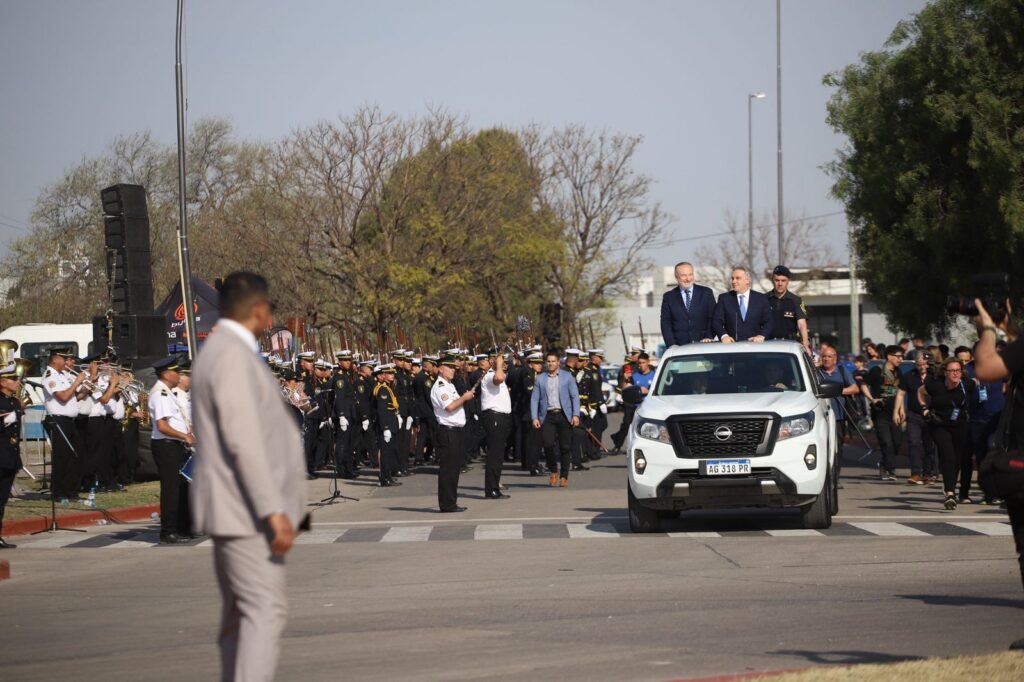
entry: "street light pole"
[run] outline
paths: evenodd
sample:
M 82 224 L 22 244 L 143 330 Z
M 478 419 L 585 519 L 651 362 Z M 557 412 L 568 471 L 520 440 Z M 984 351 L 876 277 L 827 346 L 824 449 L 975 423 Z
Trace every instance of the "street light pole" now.
M 747 266 L 753 269 L 755 267 L 754 260 L 753 214 L 753 201 L 752 156 L 752 101 L 755 99 L 762 99 L 766 97 L 766 93 L 760 92 L 756 93 L 748 94 L 748 221 L 748 239 Z
M 777 189 L 778 193 L 777 206 L 778 263 L 782 265 L 785 261 L 783 251 L 783 231 L 784 219 L 783 196 L 783 158 L 782 135 L 782 75 L 781 52 L 781 0 L 777 0 L 776 12 L 777 16 Z

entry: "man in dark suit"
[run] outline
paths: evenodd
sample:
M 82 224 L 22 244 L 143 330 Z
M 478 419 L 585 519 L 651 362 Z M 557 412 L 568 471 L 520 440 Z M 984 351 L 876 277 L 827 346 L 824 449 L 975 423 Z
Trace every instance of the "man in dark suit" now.
M 712 289 L 694 283 L 694 270 L 692 264 L 683 261 L 675 266 L 675 276 L 679 286 L 664 293 L 661 310 L 661 329 L 666 348 L 689 343 L 711 341 L 713 337 L 711 323 L 715 305 Z
M 722 342 L 748 341 L 763 342 L 766 338 L 770 338 L 773 330 L 773 322 L 771 306 L 765 294 L 751 290 L 751 274 L 747 268 L 738 266 L 733 269 L 731 277 L 732 290 L 720 295 L 713 315 L 712 326 L 714 332 Z

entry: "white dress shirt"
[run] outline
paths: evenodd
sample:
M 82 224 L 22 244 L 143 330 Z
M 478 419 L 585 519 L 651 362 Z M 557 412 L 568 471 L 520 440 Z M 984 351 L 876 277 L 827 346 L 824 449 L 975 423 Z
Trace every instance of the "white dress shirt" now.
M 465 427 L 466 419 L 464 408 L 460 408 L 450 412 L 445 408 L 460 397 L 455 386 L 439 376 L 431 389 L 431 402 L 436 417 L 440 425 L 452 427 Z

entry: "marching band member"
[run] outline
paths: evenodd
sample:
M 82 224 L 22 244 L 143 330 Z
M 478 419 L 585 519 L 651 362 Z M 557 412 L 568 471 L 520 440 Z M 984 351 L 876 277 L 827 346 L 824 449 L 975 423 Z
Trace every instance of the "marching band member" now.
M 20 455 L 20 431 L 23 408 L 18 398 L 20 384 L 16 371 L 16 366 L 13 362 L 0 370 L 0 532 L 2 532 L 4 510 L 9 498 L 16 475 L 23 465 Z M 0 535 L 0 549 L 13 549 L 16 545 L 6 542 Z
M 177 356 L 171 356 L 152 365 L 158 377 L 149 394 L 149 408 L 152 420 L 151 448 L 160 476 L 160 544 L 176 544 L 188 542 L 191 534 L 188 506 L 188 491 L 180 472 L 188 457 L 187 447 L 193 444 L 193 436 L 182 411 L 171 390 L 178 386 L 181 377 Z

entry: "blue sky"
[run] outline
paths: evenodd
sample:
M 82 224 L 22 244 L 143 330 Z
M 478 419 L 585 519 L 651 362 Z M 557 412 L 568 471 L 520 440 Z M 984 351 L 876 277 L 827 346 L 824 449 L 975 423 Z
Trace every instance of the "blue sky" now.
M 242 137 L 271 140 L 296 127 L 348 113 L 363 103 L 414 116 L 436 105 L 466 117 L 473 127 L 582 124 L 644 136 L 635 166 L 656 180 L 653 194 L 676 219 L 670 230 L 678 242 L 654 255 L 668 264 L 692 255 L 698 236 L 719 232 L 727 209 L 745 215 L 747 200 L 747 93 L 762 90 L 769 96 L 754 103 L 754 212 L 774 210 L 776 199 L 776 135 L 775 1 L 769 0 L 637 1 L 567 0 L 496 2 L 454 0 L 355 2 L 344 0 L 194 0 L 187 3 L 186 65 L 190 121 L 205 116 L 228 116 Z M 174 58 L 175 0 L 0 0 L 0 245 L 24 233 L 36 195 L 80 159 L 101 153 L 115 136 L 148 129 L 164 142 L 175 141 Z M 921 9 L 922 0 L 782 0 L 784 182 L 787 211 L 818 215 L 840 212 L 842 206 L 828 196 L 830 181 L 821 169 L 842 142 L 826 125 L 823 75 L 855 61 L 861 52 L 879 49 L 897 21 Z M 845 217 L 836 214 L 826 219 L 834 252 L 845 255 Z

